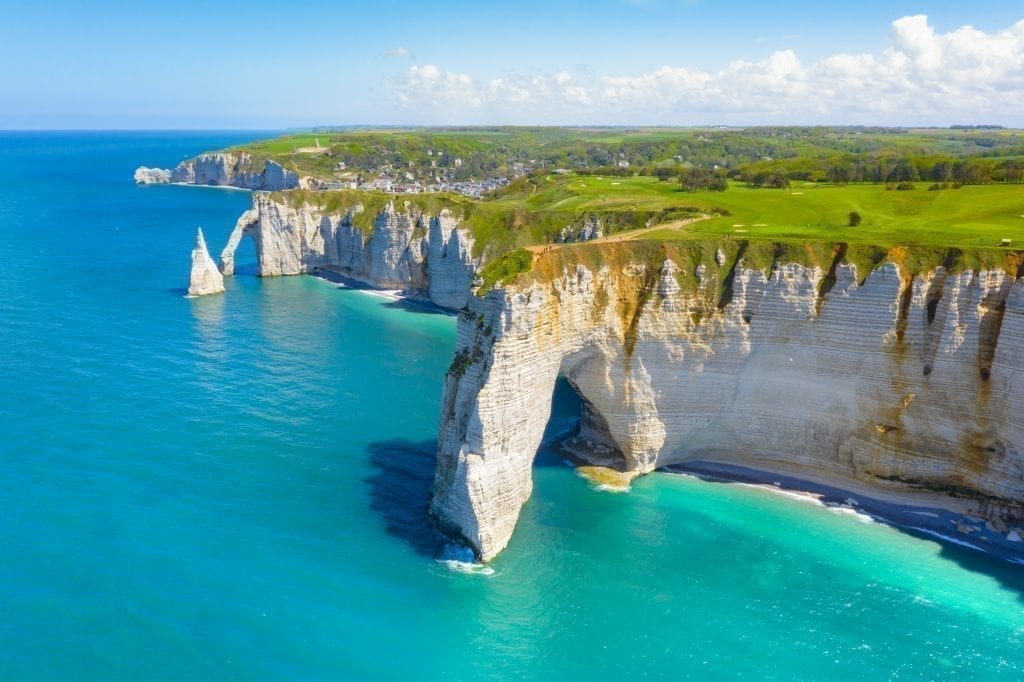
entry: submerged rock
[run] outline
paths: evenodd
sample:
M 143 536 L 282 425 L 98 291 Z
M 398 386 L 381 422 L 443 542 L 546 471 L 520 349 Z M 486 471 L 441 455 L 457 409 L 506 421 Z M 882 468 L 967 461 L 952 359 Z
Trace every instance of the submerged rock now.
M 192 261 L 188 296 L 199 296 L 225 292 L 223 277 L 209 253 L 204 238 L 201 228 L 198 228 L 194 248 L 192 252 Z

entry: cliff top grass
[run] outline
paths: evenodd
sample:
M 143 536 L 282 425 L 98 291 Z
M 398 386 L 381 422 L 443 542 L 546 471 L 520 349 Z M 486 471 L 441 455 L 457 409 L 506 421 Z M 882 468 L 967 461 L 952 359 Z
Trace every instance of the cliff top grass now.
M 754 189 L 733 182 L 726 192 L 691 193 L 680 190 L 677 185 L 647 177 L 612 178 L 566 176 L 549 180 L 530 179 L 536 189 L 511 188 L 501 200 L 542 206 L 547 203 L 577 211 L 617 210 L 626 207 L 664 210 L 679 201 L 704 212 L 710 217 L 683 225 L 658 226 L 619 236 L 629 240 L 567 245 L 545 250 L 527 270 L 540 279 L 549 279 L 574 263 L 583 263 L 593 270 L 607 264 L 617 267 L 629 262 L 659 264 L 666 258 L 715 270 L 730 266 L 741 253 L 745 266 L 769 272 L 775 262 L 792 262 L 833 272 L 839 263 L 854 264 L 861 278 L 883 262 L 895 262 L 910 276 L 944 264 L 951 271 L 998 267 L 1020 277 L 1024 241 L 1024 188 L 1011 185 L 984 185 L 929 191 L 929 183 L 916 183 L 913 190 L 886 189 L 884 185 L 799 184 L 786 189 Z M 851 210 L 861 214 L 862 222 L 856 226 L 848 225 Z M 714 256 L 720 248 L 727 257 L 724 266 L 717 265 Z M 715 209 L 728 215 L 713 215 Z
M 294 191 L 274 193 L 273 198 L 293 205 L 312 204 L 330 213 L 343 214 L 360 205 L 364 209 L 352 218 L 359 228 L 372 231 L 375 216 L 392 200 L 397 209 L 432 216 L 447 208 L 475 235 L 475 255 L 486 254 L 489 261 L 480 272 L 480 296 L 499 284 L 520 281 L 523 274 L 547 282 L 578 262 L 595 270 L 606 264 L 620 268 L 632 263 L 650 264 L 652 272 L 666 257 L 676 260 L 686 274 L 700 265 L 720 274 L 717 297 L 723 294 L 727 269 L 742 255 L 745 266 L 769 273 L 775 262 L 792 262 L 834 273 L 838 263 L 854 263 L 861 278 L 883 262 L 897 262 L 907 275 L 925 272 L 941 264 L 952 270 L 999 267 L 1018 275 L 1024 261 L 1024 191 L 1011 185 L 965 186 L 959 189 L 929 191 L 924 183 L 912 190 L 888 190 L 882 185 L 810 185 L 787 189 L 753 189 L 735 185 L 721 193 L 689 193 L 675 185 L 644 177 L 612 178 L 569 176 L 533 176 L 484 201 L 448 194 L 392 195 L 351 190 L 327 192 Z M 609 237 L 594 242 L 558 245 L 551 243 L 565 226 L 578 226 L 591 215 L 599 218 Z M 851 209 L 863 215 L 863 222 L 855 227 L 847 224 Z M 682 274 L 680 285 L 696 285 Z M 725 255 L 724 263 L 715 262 L 719 249 Z
M 914 190 L 890 190 L 881 185 L 839 185 L 799 183 L 788 189 L 752 189 L 738 184 L 713 197 L 701 195 L 695 202 L 727 209 L 731 214 L 725 218 L 716 218 L 688 226 L 685 237 L 722 236 L 761 240 L 796 240 L 821 239 L 881 245 L 910 245 L 973 248 L 997 247 L 1007 238 L 1016 246 L 1024 246 L 1024 187 L 1013 185 L 965 185 L 958 189 L 928 190 L 930 183 L 914 183 Z M 679 232 L 654 231 L 644 236 L 651 239 L 675 239 L 684 235 Z M 849 216 L 852 211 L 862 217 L 859 225 L 851 226 Z
M 705 209 L 684 202 L 616 203 L 590 210 L 556 203 L 550 206 L 509 197 L 498 200 L 476 200 L 458 194 L 435 193 L 391 195 L 382 192 L 355 190 L 322 191 L 294 190 L 271 193 L 272 200 L 293 206 L 312 205 L 328 213 L 341 216 L 352 211 L 352 224 L 364 231 L 372 231 L 377 214 L 391 201 L 397 210 L 433 216 L 447 208 L 474 237 L 473 256 L 485 255 L 490 259 L 523 247 L 551 244 L 566 227 L 577 229 L 592 215 L 599 219 L 606 234 L 630 234 L 654 225 L 668 224 L 703 215 Z M 362 211 L 353 211 L 359 205 Z
M 294 203 L 313 203 L 335 212 L 364 202 L 363 227 L 370 227 L 375 212 L 392 199 L 400 209 L 407 203 L 431 215 L 446 207 L 463 218 L 477 240 L 478 253 L 489 248 L 492 257 L 516 248 L 551 243 L 564 227 L 579 224 L 589 216 L 600 217 L 606 233 L 657 241 L 681 241 L 720 238 L 751 241 L 823 241 L 891 247 L 900 245 L 966 249 L 997 248 L 1008 238 L 1012 247 L 1024 247 L 1024 187 L 1017 185 L 966 185 L 956 189 L 928 190 L 929 183 L 914 183 L 914 190 L 894 190 L 875 184 L 797 183 L 787 189 L 755 189 L 733 182 L 726 192 L 685 192 L 677 184 L 639 175 L 625 178 L 569 175 L 535 175 L 517 181 L 496 196 L 475 200 L 460 195 L 440 194 L 387 195 L 382 193 L 356 191 L 275 193 L 276 198 Z M 863 218 L 858 226 L 849 225 L 849 213 L 857 212 Z M 679 221 L 698 216 L 708 217 L 682 226 Z
M 573 175 L 536 177 L 509 189 L 494 202 L 530 208 L 552 207 L 575 212 L 630 210 L 662 211 L 683 206 L 690 212 L 705 212 L 712 217 L 679 229 L 653 230 L 637 237 L 664 241 L 722 237 L 752 240 L 821 240 L 854 242 L 888 246 L 901 244 L 969 248 L 998 246 L 1005 238 L 1017 246 L 1024 245 L 1024 187 L 1016 185 L 966 185 L 959 188 L 929 191 L 930 182 L 914 183 L 914 190 L 894 190 L 878 184 L 795 183 L 788 189 L 749 188 L 742 183 L 731 183 L 726 192 L 685 192 L 675 182 L 660 182 L 654 178 L 639 176 L 621 178 Z M 856 211 L 863 219 L 857 227 L 849 225 L 849 214 Z
M 362 129 L 328 130 L 295 134 L 236 147 L 260 160 L 272 158 L 288 168 L 322 177 L 338 177 L 340 161 L 351 171 L 387 168 L 404 172 L 445 167 L 448 178 L 494 176 L 518 162 L 529 168 L 561 168 L 559 173 L 536 171 L 479 201 L 455 194 L 388 194 L 355 190 L 276 193 L 276 199 L 294 204 L 308 203 L 340 215 L 361 204 L 351 222 L 364 231 L 372 230 L 377 213 L 393 200 L 397 209 L 435 215 L 447 207 L 475 237 L 474 256 L 485 256 L 490 263 L 480 272 L 484 291 L 531 271 L 573 261 L 595 264 L 669 251 L 706 264 L 720 247 L 728 257 L 741 252 L 747 265 L 768 271 L 779 259 L 833 270 L 837 262 L 853 262 L 863 274 L 884 260 L 897 261 L 912 273 L 943 262 L 954 268 L 1001 266 L 1019 268 L 1019 248 L 1024 246 L 1024 188 L 1019 184 L 967 184 L 931 190 L 932 182 L 871 183 L 841 184 L 795 180 L 799 177 L 831 177 L 825 170 L 846 164 L 911 165 L 922 178 L 942 164 L 1009 159 L 1024 159 L 1024 132 L 999 130 L 773 127 L 737 129 L 697 128 L 493 128 Z M 756 188 L 730 180 L 725 192 L 688 192 L 673 179 L 657 180 L 657 169 L 669 177 L 687 167 L 733 169 L 732 177 L 751 177 L 744 169 L 766 164 L 785 171 L 792 184 L 786 189 Z M 613 244 L 555 245 L 568 226 L 570 235 L 592 217 L 600 219 L 605 242 L 630 241 L 626 248 Z M 566 171 L 586 166 L 593 175 Z M 861 219 L 851 226 L 852 212 Z

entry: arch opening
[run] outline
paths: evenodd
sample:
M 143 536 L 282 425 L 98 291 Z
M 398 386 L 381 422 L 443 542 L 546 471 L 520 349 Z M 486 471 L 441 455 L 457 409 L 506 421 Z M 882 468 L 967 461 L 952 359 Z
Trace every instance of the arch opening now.
M 258 274 L 259 265 L 255 237 L 250 234 L 246 234 L 239 242 L 233 254 L 234 274 L 239 275 L 254 276 Z
M 630 470 L 627 460 L 610 435 L 607 422 L 592 402 L 586 398 L 583 392 L 568 374 L 560 373 L 556 379 L 552 395 L 550 415 L 535 463 L 544 464 L 547 451 L 560 460 L 568 459 L 578 467 L 606 469 L 624 474 Z
M 226 276 L 235 274 L 236 253 L 244 237 L 249 236 L 252 247 L 252 252 L 255 257 L 257 274 L 259 274 L 259 254 L 260 250 L 259 243 L 259 236 L 256 229 L 259 223 L 259 215 L 255 209 L 250 209 L 241 216 L 236 223 L 220 256 L 222 274 Z

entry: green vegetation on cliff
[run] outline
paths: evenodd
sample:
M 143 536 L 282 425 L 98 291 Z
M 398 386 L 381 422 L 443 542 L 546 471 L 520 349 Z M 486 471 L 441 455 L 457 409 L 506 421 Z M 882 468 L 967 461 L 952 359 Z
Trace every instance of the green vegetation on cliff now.
M 735 270 L 741 264 L 744 269 L 759 270 L 769 277 L 776 264 L 795 264 L 819 269 L 824 273 L 818 290 L 819 302 L 834 287 L 838 265 L 854 265 L 861 282 L 876 268 L 886 263 L 899 265 L 907 287 L 913 277 L 943 266 L 952 274 L 968 270 L 1001 269 L 1016 277 L 1024 276 L 1024 251 L 1011 249 L 962 249 L 928 246 L 882 246 L 821 241 L 754 241 L 717 238 L 667 241 L 639 240 L 582 243 L 537 252 L 530 268 L 514 277 L 502 278 L 503 283 L 524 286 L 533 283 L 550 283 L 580 265 L 595 273 L 606 267 L 618 284 L 620 313 L 626 323 L 634 312 L 622 306 L 642 306 L 654 293 L 666 259 L 676 264 L 675 280 L 682 291 L 695 297 L 691 310 L 695 324 L 732 301 L 732 284 Z
M 700 217 L 708 211 L 717 212 L 721 210 L 677 202 L 595 202 L 592 208 L 578 206 L 570 202 L 545 206 L 543 202 L 510 194 L 500 199 L 476 200 L 458 194 L 434 193 L 394 195 L 356 190 L 313 191 L 297 190 L 272 193 L 272 199 L 294 206 L 308 204 L 330 214 L 341 215 L 351 212 L 353 224 L 366 232 L 372 230 L 375 217 L 391 202 L 397 210 L 432 216 L 447 208 L 475 238 L 474 254 L 494 258 L 517 248 L 554 243 L 566 228 L 573 234 L 591 218 L 599 220 L 604 234 L 628 233 L 652 226 Z
M 954 268 L 1001 266 L 1017 271 L 1024 242 L 1024 191 L 1010 181 L 969 184 L 915 180 L 935 172 L 945 155 L 960 159 L 959 173 L 976 161 L 991 170 L 995 159 L 1020 160 L 1024 143 L 1016 131 L 889 130 L 812 128 L 769 128 L 744 130 L 495 128 L 491 129 L 364 130 L 297 135 L 244 146 L 262 158 L 288 156 L 292 161 L 365 167 L 469 169 L 473 173 L 505 172 L 514 159 L 535 169 L 479 199 L 448 192 L 392 194 L 359 190 L 275 192 L 274 199 L 295 205 L 307 202 L 335 215 L 351 212 L 355 226 L 371 231 L 377 214 L 393 201 L 397 210 L 432 216 L 447 208 L 475 238 L 473 253 L 489 263 L 480 273 L 481 292 L 523 276 L 555 276 L 555 270 L 573 260 L 597 267 L 603 262 L 655 258 L 669 248 L 687 263 L 727 271 L 740 255 L 748 266 L 768 271 L 777 260 L 819 266 L 833 278 L 838 263 L 854 263 L 862 274 L 884 261 L 895 261 L 912 273 L 943 263 Z M 900 182 L 860 183 L 823 181 L 836 154 L 871 155 L 886 173 L 898 173 Z M 724 181 L 725 191 L 690 191 L 678 181 L 677 168 L 694 168 L 691 158 L 709 160 L 716 155 L 741 178 Z M 788 186 L 770 189 L 742 179 L 743 168 L 784 176 Z M 600 225 L 599 243 L 571 244 L 585 226 Z M 721 276 L 715 296 L 727 297 L 727 275 Z M 716 262 L 717 251 L 724 253 L 724 265 Z M 560 166 L 558 173 L 538 168 Z
M 809 183 L 785 189 L 755 189 L 734 185 L 727 192 L 689 193 L 675 185 L 646 177 L 611 178 L 570 175 L 534 175 L 520 179 L 501 192 L 481 200 L 444 193 L 400 195 L 352 190 L 278 192 L 275 198 L 293 203 L 311 203 L 338 214 L 360 203 L 366 210 L 355 220 L 361 227 L 372 228 L 373 217 L 391 200 L 399 210 L 414 206 L 419 212 L 435 214 L 445 207 L 461 218 L 477 240 L 476 251 L 494 257 L 518 247 L 553 243 L 564 228 L 582 225 L 590 216 L 601 220 L 604 236 L 618 235 L 662 241 L 720 238 L 754 241 L 837 241 L 885 246 L 908 245 L 969 249 L 998 247 L 1008 238 L 1014 247 L 1024 245 L 1024 191 L 1013 185 L 965 186 L 955 190 L 929 191 L 921 184 L 916 191 L 893 191 L 881 185 L 844 185 Z M 863 216 L 860 225 L 850 226 L 848 217 L 853 210 Z
M 533 254 L 526 249 L 520 248 L 496 258 L 485 265 L 478 274 L 480 280 L 478 295 L 482 296 L 499 283 L 514 281 L 519 275 L 529 272 L 532 267 L 533 259 Z

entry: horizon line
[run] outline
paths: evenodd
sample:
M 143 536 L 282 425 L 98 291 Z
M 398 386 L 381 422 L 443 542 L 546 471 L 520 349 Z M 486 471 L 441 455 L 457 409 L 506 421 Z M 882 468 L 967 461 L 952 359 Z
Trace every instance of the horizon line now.
M 615 129 L 689 129 L 706 128 L 729 129 L 762 128 L 891 128 L 940 130 L 966 128 L 1018 131 L 1024 130 L 1024 124 L 1019 127 L 991 122 L 985 123 L 969 123 L 965 122 L 944 125 L 930 124 L 856 123 L 759 123 L 737 124 L 712 123 L 702 124 L 528 124 L 485 123 L 459 124 L 321 124 L 302 126 L 270 127 L 54 127 L 0 127 L 0 133 L 41 132 L 61 133 L 80 132 L 251 132 L 264 133 L 321 132 L 328 133 L 336 131 L 316 129 L 331 129 L 396 130 L 400 129 L 421 130 L 509 128 Z

